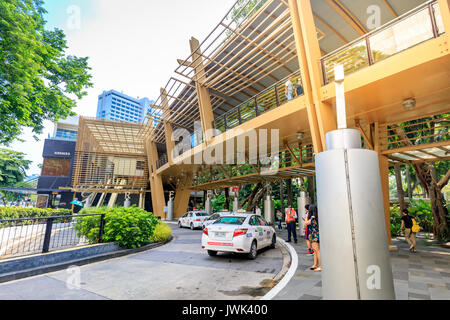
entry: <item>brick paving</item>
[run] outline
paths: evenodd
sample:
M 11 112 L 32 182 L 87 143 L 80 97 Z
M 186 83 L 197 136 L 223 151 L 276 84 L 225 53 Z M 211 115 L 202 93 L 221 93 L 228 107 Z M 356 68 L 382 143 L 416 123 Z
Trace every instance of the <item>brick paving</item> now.
M 391 259 L 394 282 L 395 292 L 397 300 L 450 300 L 450 248 L 427 245 L 423 239 L 418 239 L 417 253 L 410 253 L 408 244 L 402 238 L 392 239 L 392 244 L 399 249 L 391 252 Z M 275 300 L 317 300 L 322 299 L 322 295 L 321 290 L 322 286 L 321 273 L 308 270 L 313 263 L 313 256 L 306 256 L 307 247 L 303 237 L 299 235 L 298 243 L 290 242 L 298 254 L 299 261 L 296 274 L 289 283 L 275 298 Z M 287 232 L 285 228 L 281 231 L 277 231 L 278 237 L 287 241 Z

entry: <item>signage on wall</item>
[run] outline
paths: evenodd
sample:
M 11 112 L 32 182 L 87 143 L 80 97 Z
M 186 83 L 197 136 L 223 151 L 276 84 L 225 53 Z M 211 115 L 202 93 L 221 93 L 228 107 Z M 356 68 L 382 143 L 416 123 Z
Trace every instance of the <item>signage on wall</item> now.
M 71 153 L 69 152 L 59 152 L 55 151 L 54 154 L 54 155 L 63 156 L 71 156 Z

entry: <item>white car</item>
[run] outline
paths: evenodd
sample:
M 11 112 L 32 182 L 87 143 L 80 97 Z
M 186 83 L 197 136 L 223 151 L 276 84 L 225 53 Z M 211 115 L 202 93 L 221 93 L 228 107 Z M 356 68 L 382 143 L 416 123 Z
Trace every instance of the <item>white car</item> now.
M 247 214 L 245 213 L 228 212 L 230 211 L 226 212 L 217 212 L 213 214 L 207 219 L 203 222 L 203 226 L 202 227 L 204 228 L 214 223 L 219 219 L 225 216 L 229 216 L 239 214 L 237 215 Z M 249 214 L 253 214 L 251 213 L 246 213 Z
M 256 258 L 258 250 L 267 247 L 274 248 L 276 243 L 276 236 L 275 229 L 271 226 L 260 216 L 252 214 L 235 214 L 222 217 L 214 223 L 204 228 L 202 238 L 202 249 L 206 249 L 210 256 L 216 256 L 218 252 L 227 252 L 244 253 L 248 254 L 248 258 L 252 260 Z
M 206 212 L 195 211 L 191 211 L 186 213 L 186 214 L 179 218 L 178 223 L 178 228 L 187 227 L 193 230 L 198 228 L 202 228 L 203 222 L 210 217 L 208 213 Z

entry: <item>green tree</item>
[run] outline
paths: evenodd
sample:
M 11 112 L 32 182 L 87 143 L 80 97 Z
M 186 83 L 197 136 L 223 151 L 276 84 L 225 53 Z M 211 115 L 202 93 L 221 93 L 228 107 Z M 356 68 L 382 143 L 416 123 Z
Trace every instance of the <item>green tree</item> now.
M 9 0 L 0 2 L 0 144 L 8 144 L 17 138 L 21 133 L 23 127 L 31 127 L 36 134 L 42 133 L 44 120 L 56 121 L 75 114 L 71 111 L 77 104 L 69 95 L 80 99 L 87 94 L 84 90 L 92 86 L 88 63 L 88 58 L 81 58 L 74 56 L 66 56 L 65 51 L 67 47 L 65 36 L 62 30 L 46 30 L 44 17 L 45 11 L 42 0 Z
M 31 161 L 24 159 L 25 154 L 4 148 L 0 148 L 0 187 L 13 187 L 18 186 L 20 187 L 19 183 L 23 181 L 26 176 L 26 171 L 31 163 Z M 10 194 L 8 197 L 8 193 L 2 191 L 3 196 L 11 200 Z

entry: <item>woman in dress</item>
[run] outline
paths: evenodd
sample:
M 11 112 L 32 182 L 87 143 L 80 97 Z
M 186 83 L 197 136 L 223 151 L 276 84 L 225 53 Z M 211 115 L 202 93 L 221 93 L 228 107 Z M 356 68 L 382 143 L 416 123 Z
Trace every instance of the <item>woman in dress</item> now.
M 314 251 L 314 265 L 309 269 L 319 273 L 321 270 L 320 244 L 319 229 L 319 222 L 317 209 L 315 205 L 309 205 L 309 219 L 305 220 L 305 225 L 310 227 L 311 230 L 309 235 L 311 244 Z

